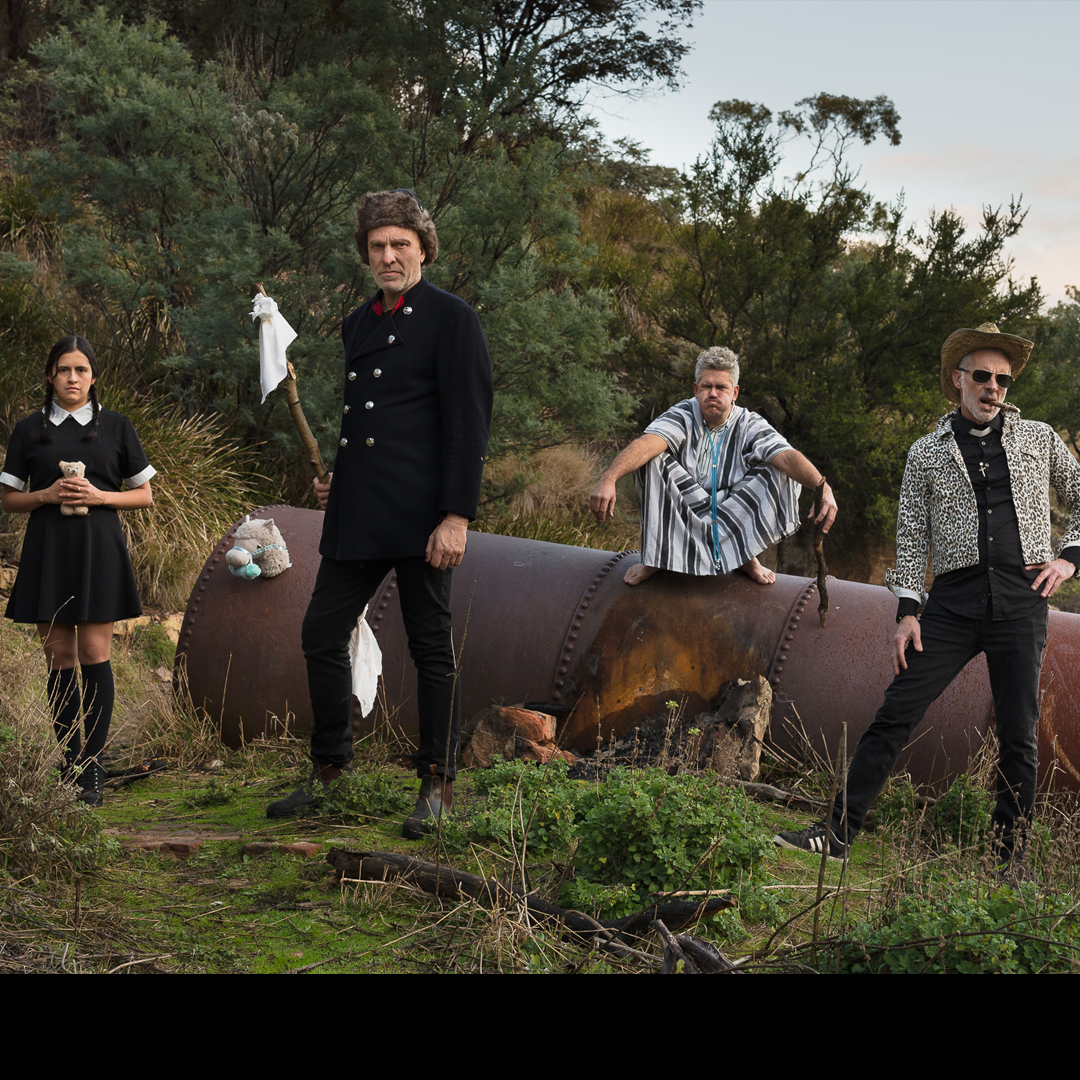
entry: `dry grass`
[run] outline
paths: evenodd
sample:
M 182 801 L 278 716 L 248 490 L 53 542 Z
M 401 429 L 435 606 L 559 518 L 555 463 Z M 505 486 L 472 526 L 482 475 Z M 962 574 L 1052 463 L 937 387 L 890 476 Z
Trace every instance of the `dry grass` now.
M 170 610 L 182 610 L 205 559 L 227 529 L 243 515 L 273 499 L 273 494 L 257 486 L 262 479 L 245 470 L 246 456 L 232 439 L 225 437 L 217 420 L 204 416 L 188 417 L 176 406 L 164 408 L 151 402 L 120 401 L 114 406 L 133 422 L 149 459 L 158 472 L 151 482 L 155 504 L 149 509 L 121 515 L 142 600 L 146 604 Z
M 539 451 L 527 458 L 512 455 L 501 458 L 486 469 L 485 480 L 496 486 L 521 485 L 506 505 L 505 512 L 510 516 L 524 517 L 568 514 L 579 515 L 588 505 L 589 496 L 602 470 L 601 454 L 590 447 L 573 444 L 565 444 Z
M 85 879 L 112 850 L 98 815 L 78 801 L 73 787 L 61 782 L 56 768 L 59 754 L 46 701 L 44 667 L 35 637 L 4 621 L 0 623 L 0 972 L 21 973 L 53 972 L 76 973 L 109 971 L 129 962 L 143 969 L 147 956 L 131 941 L 124 921 L 84 890 Z
M 508 456 L 490 464 L 485 471 L 485 482 L 491 489 L 513 492 L 510 496 L 485 508 L 476 526 L 478 531 L 611 551 L 637 549 L 639 536 L 635 502 L 629 507 L 621 500 L 615 521 L 599 525 L 588 510 L 589 497 L 603 468 L 603 458 L 599 450 L 589 446 L 566 444 L 539 451 L 527 458 Z

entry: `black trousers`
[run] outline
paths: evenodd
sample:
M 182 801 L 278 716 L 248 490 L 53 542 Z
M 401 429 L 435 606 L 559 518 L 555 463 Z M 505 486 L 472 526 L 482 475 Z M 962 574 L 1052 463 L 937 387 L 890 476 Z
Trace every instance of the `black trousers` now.
M 302 627 L 302 641 L 314 718 L 310 753 L 317 761 L 344 767 L 353 758 L 351 669 L 348 652 L 349 639 L 361 613 L 390 569 L 396 570 L 400 603 L 411 655 L 418 672 L 419 743 L 416 760 L 418 777 L 428 775 L 433 764 L 437 774 L 454 780 L 461 732 L 461 696 L 452 641 L 450 606 L 452 569 L 436 570 L 421 557 L 384 560 L 340 561 L 323 558 Z
M 964 619 L 937 606 L 924 613 L 920 623 L 923 652 L 907 648 L 907 668 L 896 675 L 872 724 L 860 740 L 850 765 L 847 784 L 847 838 L 852 840 L 862 826 L 866 813 L 889 777 L 899 755 L 930 705 L 939 697 L 971 659 L 985 651 L 994 705 L 996 732 L 1000 747 L 997 777 L 997 800 L 992 819 L 1004 857 L 1012 853 L 1018 819 L 1032 820 L 1037 778 L 1037 728 L 1039 716 L 1039 681 L 1047 634 L 1048 608 L 1044 605 L 1029 617 L 1003 621 Z M 833 828 L 838 838 L 845 838 L 843 812 L 839 797 L 834 810 Z

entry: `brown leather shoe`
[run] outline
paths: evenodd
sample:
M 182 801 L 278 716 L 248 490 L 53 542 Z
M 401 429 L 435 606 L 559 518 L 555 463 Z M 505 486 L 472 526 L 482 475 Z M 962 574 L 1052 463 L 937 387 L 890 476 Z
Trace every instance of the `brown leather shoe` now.
M 452 812 L 453 792 L 453 782 L 437 775 L 422 778 L 418 801 L 414 810 L 404 823 L 402 829 L 402 836 L 409 839 L 421 839 L 436 827 L 436 819 L 443 813 L 448 814 Z

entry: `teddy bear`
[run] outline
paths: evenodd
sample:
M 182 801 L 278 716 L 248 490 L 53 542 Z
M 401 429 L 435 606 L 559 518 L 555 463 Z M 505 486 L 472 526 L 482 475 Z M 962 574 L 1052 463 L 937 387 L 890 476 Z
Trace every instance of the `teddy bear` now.
M 234 546 L 225 554 L 230 573 L 245 580 L 250 580 L 260 576 L 273 577 L 292 566 L 283 537 L 272 519 L 253 519 L 249 516 L 237 527 L 234 537 Z
M 60 461 L 59 465 L 64 477 L 69 478 L 83 478 L 85 474 L 85 465 L 82 461 L 70 462 Z M 63 516 L 85 516 L 88 512 L 88 506 L 73 506 L 62 504 L 60 509 Z

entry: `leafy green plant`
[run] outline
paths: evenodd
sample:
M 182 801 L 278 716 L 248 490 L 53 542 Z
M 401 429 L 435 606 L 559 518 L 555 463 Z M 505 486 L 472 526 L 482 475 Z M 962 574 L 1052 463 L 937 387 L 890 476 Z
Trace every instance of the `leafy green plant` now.
M 469 814 L 467 835 L 469 839 L 489 844 L 496 843 L 511 847 L 519 847 L 524 837 L 527 853 L 537 857 L 550 857 L 572 845 L 581 804 L 591 790 L 588 784 L 568 779 L 566 764 L 556 758 L 542 768 L 530 763 L 497 759 L 492 767 L 476 774 L 473 785 L 474 793 L 484 798 L 484 803 Z
M 956 778 L 949 790 L 938 801 L 935 807 L 935 820 L 938 831 L 944 837 L 961 847 L 968 847 L 985 838 L 989 825 L 989 816 L 993 806 L 993 797 L 968 773 L 964 773 Z
M 401 778 L 383 769 L 366 768 L 361 771 L 351 771 L 343 774 L 324 797 L 321 809 L 324 815 L 345 818 L 363 817 L 368 818 L 399 817 L 410 813 L 415 802 L 415 787 L 410 783 L 406 787 Z
M 862 921 L 838 945 L 822 969 L 842 973 L 1033 973 L 1072 970 L 1080 954 L 1080 921 L 1073 902 L 1060 894 L 1040 895 L 1036 886 L 1004 887 L 985 893 L 975 884 L 963 881 L 946 886 L 940 895 L 907 895 L 874 926 Z
M 901 779 L 891 780 L 886 789 L 875 802 L 874 815 L 878 824 L 911 823 L 916 821 L 917 809 L 917 793 L 908 776 Z
M 191 808 L 202 808 L 226 805 L 232 802 L 235 796 L 234 790 L 225 783 L 219 781 L 215 778 L 211 778 L 205 787 L 200 791 L 189 796 L 185 801 L 185 805 Z
M 734 888 L 750 882 L 759 863 L 771 846 L 768 835 L 761 825 L 760 811 L 738 790 L 716 786 L 710 779 L 684 773 L 671 777 L 661 770 L 635 771 L 619 768 L 611 770 L 592 806 L 587 809 L 577 830 L 579 841 L 574 861 L 578 877 L 563 890 L 565 898 L 580 907 L 579 881 L 587 881 L 598 885 L 631 885 L 643 902 L 647 895 L 683 889 Z M 623 894 L 602 906 L 606 915 L 628 915 L 639 905 L 628 904 Z

